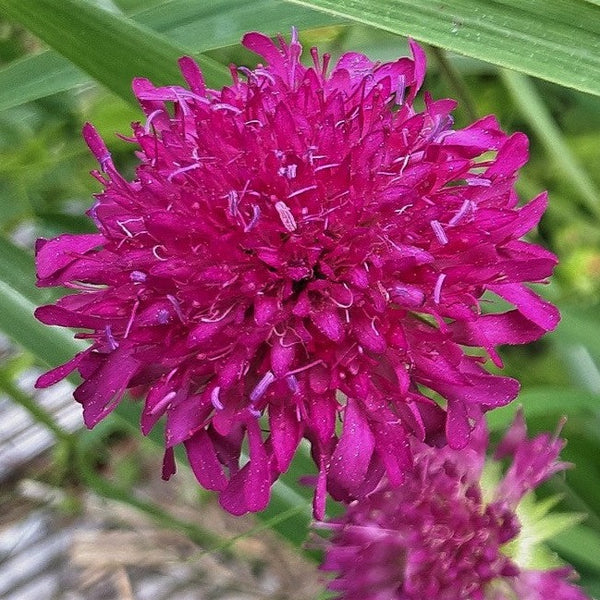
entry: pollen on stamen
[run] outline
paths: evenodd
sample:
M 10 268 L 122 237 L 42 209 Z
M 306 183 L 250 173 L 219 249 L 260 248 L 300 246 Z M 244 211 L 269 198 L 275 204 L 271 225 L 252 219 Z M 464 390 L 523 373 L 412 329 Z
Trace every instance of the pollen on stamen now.
M 118 348 L 119 344 L 114 337 L 112 333 L 112 328 L 108 325 L 106 326 L 105 327 L 105 337 L 107 342 L 110 349 L 110 350 L 114 350 Z
M 170 183 L 177 175 L 185 173 L 192 170 L 200 168 L 200 164 L 194 164 L 179 168 L 170 173 L 167 177 L 167 179 Z
M 430 225 L 436 237 L 440 244 L 445 245 L 449 242 L 446 234 L 440 222 L 436 220 L 431 220 Z
M 227 195 L 228 203 L 228 208 L 231 216 L 236 216 L 239 214 L 238 212 L 239 196 L 236 190 L 230 190 Z
M 289 179 L 295 179 L 297 172 L 297 164 L 291 164 L 289 165 L 280 167 L 278 170 L 278 175 L 283 176 Z
M 214 408 L 218 410 L 222 410 L 224 409 L 224 405 L 222 403 L 219 398 L 220 390 L 220 386 L 215 386 L 212 390 L 210 396 L 211 403 L 213 404 Z
M 278 213 L 282 223 L 287 231 L 291 232 L 297 230 L 297 225 L 294 217 L 291 211 L 287 205 L 283 201 L 279 201 L 275 204 L 275 208 Z
M 247 233 L 253 229 L 257 223 L 260 217 L 261 213 L 260 208 L 256 205 L 252 205 L 253 215 L 250 222 L 244 227 L 244 233 Z
M 251 392 L 249 397 L 251 402 L 253 403 L 260 399 L 264 394 L 270 385 L 275 379 L 274 375 L 271 371 L 267 371 L 265 374 Z
M 298 392 L 299 388 L 298 382 L 297 378 L 294 375 L 290 375 L 286 377 L 286 382 L 290 391 L 294 394 Z
M 150 415 L 154 415 L 157 414 L 167 407 L 170 402 L 174 399 L 177 394 L 176 391 L 171 391 L 165 395 L 149 412 Z
M 287 198 L 288 200 L 310 191 L 317 189 L 317 185 L 311 185 L 313 186 L 308 186 L 299 190 L 296 191 L 288 195 Z
M 435 284 L 433 292 L 433 298 L 435 303 L 439 305 L 441 298 L 441 292 L 444 281 L 447 275 L 443 273 L 438 276 Z
M 186 324 L 186 320 L 182 311 L 181 308 L 179 301 L 172 295 L 168 294 L 167 298 L 171 304 L 172 304 L 177 315 L 182 324 Z
M 130 273 L 130 280 L 136 283 L 142 283 L 146 281 L 147 277 L 146 273 L 142 272 L 144 271 L 135 270 Z
M 449 226 L 454 226 L 458 224 L 466 215 L 470 211 L 474 210 L 474 205 L 472 201 L 467 199 L 463 203 L 458 211 L 452 218 L 449 222 Z

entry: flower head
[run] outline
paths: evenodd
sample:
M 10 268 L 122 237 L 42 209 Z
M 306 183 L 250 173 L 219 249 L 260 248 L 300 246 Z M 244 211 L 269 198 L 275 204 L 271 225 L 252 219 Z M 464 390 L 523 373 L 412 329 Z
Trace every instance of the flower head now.
M 223 507 L 236 514 L 265 507 L 271 484 L 288 466 L 302 437 L 309 439 L 319 472 L 316 511 L 321 514 L 326 487 L 339 500 L 362 496 L 384 475 L 397 485 L 411 461 L 407 435 L 460 448 L 467 443 L 474 418 L 483 410 L 508 403 L 517 394 L 518 382 L 486 373 L 481 358 L 465 353 L 464 346 L 482 346 L 499 365 L 495 346 L 532 341 L 557 324 L 558 313 L 523 284 L 546 279 L 556 262 L 553 254 L 519 239 L 537 223 L 547 203 L 543 194 L 520 209 L 513 186 L 517 171 L 527 160 L 527 140 L 523 134 L 505 135 L 491 115 L 462 130 L 452 130 L 453 100 L 434 101 L 427 94 L 423 111 L 413 105 L 426 71 L 423 50 L 411 42 L 413 57 L 379 65 L 358 53 L 348 53 L 328 72 L 329 58 L 312 51 L 313 67 L 300 63 L 301 47 L 294 32 L 290 45 L 253 32 L 244 36 L 243 44 L 265 58 L 265 67 L 232 69 L 233 84 L 219 91 L 207 89 L 197 66 L 189 57 L 179 61 L 189 87 L 157 87 L 139 78 L 133 88 L 147 117 L 145 123 L 132 125 L 140 163 L 133 181 L 126 180 L 116 169 L 107 148 L 90 124 L 83 133 L 102 170 L 94 173 L 104 188 L 89 214 L 99 231 L 91 235 L 65 235 L 39 243 L 37 257 L 39 286 L 66 286 L 78 291 L 35 313 L 44 323 L 89 329 L 90 348 L 40 379 L 39 386 L 49 385 L 77 368 L 84 380 L 75 393 L 90 428 L 112 411 L 128 388 L 146 395 L 141 425 L 145 434 L 166 414 L 165 477 L 174 471 L 172 447 L 183 442 L 196 477 L 207 488 L 220 491 Z M 509 312 L 482 314 L 480 304 L 484 292 L 515 305 Z M 435 393 L 444 399 L 445 410 L 431 398 Z M 240 456 L 245 439 L 250 457 Z
M 533 547 L 530 541 L 544 539 L 542 521 L 527 523 L 520 515 L 521 503 L 526 494 L 554 473 L 566 467 L 556 460 L 564 442 L 545 433 L 528 440 L 523 419 L 520 412 L 496 453 L 496 458 L 510 457 L 512 462 L 506 473 L 492 490 L 488 490 L 483 475 L 487 437 L 483 424 L 479 425 L 466 448 L 455 450 L 448 447 L 436 449 L 414 440 L 414 467 L 401 485 L 391 489 L 383 485 L 368 497 L 352 502 L 344 516 L 322 526 L 332 529 L 333 535 L 328 543 L 323 570 L 337 572 L 329 587 L 343 600 L 421 600 L 425 598 L 446 600 L 586 600 L 586 595 L 569 581 L 573 574 L 571 568 L 558 566 L 542 571 L 534 562 L 543 550 Z

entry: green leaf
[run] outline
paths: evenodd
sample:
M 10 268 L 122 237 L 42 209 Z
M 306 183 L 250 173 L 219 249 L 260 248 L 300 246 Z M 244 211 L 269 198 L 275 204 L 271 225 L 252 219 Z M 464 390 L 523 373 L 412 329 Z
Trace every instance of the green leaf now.
M 286 5 L 278 0 L 217 0 L 207 3 L 190 0 L 173 0 L 131 15 L 131 19 L 143 26 L 165 34 L 174 44 L 183 46 L 196 56 L 202 52 L 238 43 L 245 32 L 256 29 L 270 35 L 288 32 L 293 25 L 305 29 L 339 24 L 342 20 L 316 11 Z M 0 70 L 0 111 L 9 108 L 81 85 L 91 83 L 90 77 L 56 52 L 49 50 L 17 61 Z
M 538 417 L 556 415 L 557 419 L 564 415 L 573 415 L 579 413 L 583 410 L 600 410 L 600 396 L 591 392 L 574 388 L 569 388 L 539 387 L 522 391 L 517 399 L 509 405 L 495 409 L 487 413 L 487 421 L 491 430 L 503 430 L 511 423 L 515 413 L 519 406 L 523 406 L 525 417 L 532 420 Z
M 563 557 L 571 562 L 600 571 L 600 537 L 596 531 L 584 525 L 576 525 L 562 532 L 547 543 Z
M 62 56 L 52 51 L 46 51 L 33 56 L 27 56 L 10 64 L 6 67 L 0 70 L 0 110 L 5 110 L 48 95 L 61 92 L 90 81 L 88 76 Z
M 410 36 L 427 43 L 580 90 L 600 95 L 600 7 L 584 0 L 486 0 L 448 0 L 437 2 L 428 0 L 321 0 L 287 0 L 296 4 L 314 8 L 401 35 Z
M 83 0 L 62 0 L 58 3 L 53 0 L 0 0 L 0 6 L 8 16 L 21 24 L 112 91 L 130 102 L 134 100 L 130 89 L 132 78 L 140 76 L 150 78 L 156 85 L 177 83 L 181 80 L 176 60 L 189 52 L 185 49 L 169 41 L 159 34 L 128 19 L 93 6 Z M 199 62 L 209 86 L 218 85 L 227 77 L 225 68 L 207 57 L 200 57 Z
M 37 321 L 33 316 L 36 305 L 0 278 L 0 304 L 2 308 L 0 312 L 0 330 L 12 338 L 49 366 L 54 366 L 58 363 L 65 362 L 85 348 L 87 344 L 74 340 L 70 331 L 62 328 L 54 330 Z

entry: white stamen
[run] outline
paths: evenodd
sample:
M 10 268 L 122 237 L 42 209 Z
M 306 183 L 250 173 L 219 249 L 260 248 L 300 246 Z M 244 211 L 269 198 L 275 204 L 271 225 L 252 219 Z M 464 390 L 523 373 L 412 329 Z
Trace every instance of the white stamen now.
M 133 234 L 126 228 L 123 222 L 117 220 L 116 222 L 119 227 L 123 230 L 127 237 L 132 238 L 133 238 Z
M 271 383 L 274 381 L 275 377 L 271 371 L 267 371 L 265 374 L 251 392 L 249 397 L 251 402 L 253 403 L 260 399 L 264 394 Z
M 293 375 L 289 375 L 286 379 L 286 383 L 287 383 L 289 388 L 294 394 L 298 392 L 299 388 L 298 382 L 297 378 Z
M 158 253 L 158 249 L 161 248 L 164 250 L 167 249 L 162 245 L 156 245 L 152 248 L 152 252 L 156 259 L 160 261 L 167 261 L 167 258 L 161 257 Z
M 179 301 L 172 295 L 168 294 L 166 297 L 170 302 L 172 304 L 179 319 L 184 325 L 185 323 L 185 319 L 183 314 L 181 308 Z
M 282 223 L 287 231 L 291 232 L 297 230 L 297 225 L 294 217 L 291 211 L 287 205 L 283 201 L 279 201 L 275 204 L 275 208 L 278 213 Z
M 218 322 L 224 319 L 233 309 L 235 305 L 231 305 L 226 311 L 224 311 L 222 315 L 218 316 L 204 317 L 199 320 L 207 323 L 211 323 Z
M 237 216 L 238 212 L 237 208 L 239 203 L 239 196 L 236 190 L 232 190 L 227 193 L 229 211 L 232 216 Z
M 219 398 L 220 388 L 221 390 L 220 386 L 216 386 L 211 392 L 210 396 L 211 402 L 216 410 L 223 410 L 224 406 L 221 402 Z
M 201 164 L 194 164 L 184 167 L 180 167 L 182 168 L 177 169 L 168 175 L 167 179 L 170 183 L 172 181 L 174 177 L 180 174 L 185 173 L 192 170 L 200 168 Z
M 158 109 L 154 111 L 147 117 L 146 123 L 144 128 L 146 133 L 149 133 L 150 129 L 152 126 L 152 122 L 159 114 L 163 112 L 163 109 Z
M 170 402 L 174 399 L 177 394 L 175 391 L 171 391 L 164 396 L 149 412 L 150 415 L 154 415 L 160 412 L 167 407 Z
M 295 179 L 297 172 L 297 164 L 291 164 L 289 165 L 280 167 L 278 170 L 278 174 L 281 176 L 284 176 L 289 179 Z
M 296 191 L 292 193 L 287 196 L 287 200 L 297 196 L 313 190 L 317 189 L 317 185 L 313 185 L 301 189 Z
M 322 165 L 314 169 L 314 173 L 327 169 L 335 168 L 340 166 L 340 163 L 332 163 L 328 164 Z
M 251 220 L 244 228 L 244 232 L 246 233 L 250 231 L 254 228 L 260 217 L 261 212 L 259 207 L 256 205 L 252 205 L 253 215 Z
M 441 292 L 444 281 L 447 275 L 442 273 L 438 276 L 433 292 L 433 297 L 435 304 L 439 304 L 441 297 Z
M 140 300 L 136 300 L 135 304 L 134 304 L 132 312 L 127 324 L 124 334 L 123 338 L 127 338 L 129 334 L 136 314 L 139 306 L 140 304 Z
M 437 220 L 433 220 L 429 223 L 434 233 L 440 244 L 444 245 L 448 243 L 448 239 L 444 230 L 441 224 Z
M 459 210 L 449 222 L 449 226 L 454 226 L 458 224 L 462 220 L 469 210 L 474 210 L 474 203 L 470 200 L 466 199 L 463 203 Z
M 375 325 L 375 322 L 377 317 L 376 317 L 371 320 L 371 327 L 374 333 L 379 337 L 380 337 L 380 334 Z
M 230 104 L 226 103 L 216 103 L 212 105 L 213 110 L 227 110 L 232 112 L 237 115 L 241 114 L 242 111 L 236 107 Z

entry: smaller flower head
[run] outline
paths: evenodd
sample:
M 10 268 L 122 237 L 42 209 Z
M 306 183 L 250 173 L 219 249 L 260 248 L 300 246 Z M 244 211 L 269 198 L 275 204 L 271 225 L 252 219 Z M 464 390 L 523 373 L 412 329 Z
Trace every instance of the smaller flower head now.
M 483 425 L 478 426 L 468 446 L 457 451 L 450 448 L 434 449 L 414 440 L 415 466 L 401 486 L 391 489 L 384 485 L 364 499 L 350 504 L 345 515 L 322 526 L 333 530 L 322 569 L 338 573 L 328 586 L 339 594 L 336 598 L 349 600 L 499 600 L 586 600 L 584 593 L 569 581 L 573 572 L 569 567 L 558 567 L 545 571 L 533 568 L 533 560 L 539 558 L 545 549 L 532 547 L 531 539 L 543 540 L 543 520 L 531 522 L 521 516 L 522 508 L 532 499 L 523 497 L 540 483 L 567 465 L 556 460 L 564 441 L 547 433 L 528 439 L 523 418 L 520 412 L 496 451 L 495 459 L 510 457 L 512 462 L 504 476 L 489 491 L 483 482 L 491 479 L 490 471 L 500 468 L 498 462 L 484 463 L 488 436 Z M 546 561 L 555 562 L 546 550 Z

